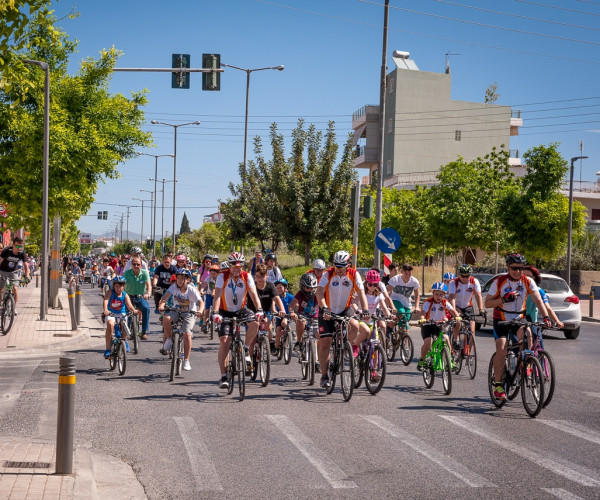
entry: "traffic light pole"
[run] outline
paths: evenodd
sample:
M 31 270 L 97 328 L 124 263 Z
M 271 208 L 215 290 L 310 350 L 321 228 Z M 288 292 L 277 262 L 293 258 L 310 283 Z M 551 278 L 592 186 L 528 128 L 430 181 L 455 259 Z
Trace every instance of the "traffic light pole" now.
M 356 268 L 357 264 L 358 237 L 360 214 L 361 188 L 360 179 L 355 182 L 355 192 L 353 212 L 354 212 L 353 231 L 353 242 L 352 263 L 352 267 Z

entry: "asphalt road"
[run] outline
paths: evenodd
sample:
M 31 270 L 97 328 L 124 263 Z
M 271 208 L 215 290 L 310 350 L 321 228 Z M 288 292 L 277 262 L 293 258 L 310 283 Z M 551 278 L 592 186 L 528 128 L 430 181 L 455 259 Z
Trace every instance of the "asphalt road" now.
M 553 356 L 558 374 L 554 400 L 535 420 L 528 417 L 519 397 L 499 410 L 491 406 L 487 385 L 487 366 L 494 347 L 490 331 L 478 333 L 478 376 L 471 382 L 464 371 L 453 379 L 452 394 L 444 396 L 438 375 L 432 389 L 426 389 L 414 362 L 406 368 L 398 361 L 389 364 L 385 387 L 377 396 L 371 396 L 362 385 L 349 403 L 344 403 L 339 388 L 331 395 L 302 381 L 296 357 L 289 366 L 274 361 L 269 385 L 263 389 L 258 382 L 247 382 L 245 400 L 239 403 L 236 389 L 230 397 L 218 387 L 217 340 L 209 341 L 205 335 L 196 335 L 191 359 L 192 370 L 168 382 L 169 361 L 159 353 L 161 335 L 153 313 L 150 339 L 142 343 L 140 354 L 130 355 L 125 376 L 109 371 L 103 356 L 102 331 L 85 347 L 75 351 L 77 372 L 76 442 L 122 458 L 133 466 L 149 498 L 261 498 L 368 497 L 445 498 L 458 495 L 469 498 L 600 498 L 600 391 L 596 375 L 599 356 L 600 324 L 585 324 L 577 341 L 567 341 L 562 334 L 545 338 L 546 348 Z M 51 426 L 55 407 L 47 401 L 44 388 L 57 362 L 44 358 L 14 360 L 24 384 L 20 391 L 18 383 L 1 384 L 0 425 L 18 433 L 42 432 Z M 96 290 L 83 290 L 84 301 L 99 314 L 101 299 Z M 421 343 L 418 329 L 411 333 L 417 351 Z M 0 381 L 5 382 L 7 377 L 4 364 L 0 369 Z M 25 391 L 35 389 L 35 397 Z

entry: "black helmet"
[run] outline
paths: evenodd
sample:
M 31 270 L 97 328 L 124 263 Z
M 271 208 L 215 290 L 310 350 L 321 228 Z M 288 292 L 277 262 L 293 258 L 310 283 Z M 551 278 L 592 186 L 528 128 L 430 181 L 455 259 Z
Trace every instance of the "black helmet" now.
M 300 286 L 303 292 L 310 298 L 314 297 L 318 285 L 317 278 L 314 274 L 310 273 L 306 273 L 301 276 L 300 281 Z M 310 288 L 310 291 L 306 291 L 305 288 Z
M 265 261 L 271 260 L 277 261 L 277 258 L 275 254 L 270 252 L 265 257 Z
M 512 264 L 520 264 L 524 265 L 526 264 L 526 260 L 524 256 L 522 254 L 518 253 L 512 253 L 506 256 L 506 265 L 508 266 Z
M 460 275 L 468 275 L 472 274 L 473 269 L 472 268 L 470 265 L 466 264 L 460 264 L 462 265 L 458 266 L 457 273 Z

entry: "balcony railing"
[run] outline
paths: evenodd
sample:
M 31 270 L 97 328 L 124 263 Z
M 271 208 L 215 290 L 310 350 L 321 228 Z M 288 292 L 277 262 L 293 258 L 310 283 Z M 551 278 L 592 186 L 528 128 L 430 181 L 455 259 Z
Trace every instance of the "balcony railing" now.
M 594 181 L 585 181 L 573 180 L 573 190 L 579 192 L 600 193 L 600 182 Z M 563 191 L 569 191 L 569 181 L 564 180 L 562 187 Z
M 509 152 L 509 157 L 512 158 L 519 158 L 519 150 L 517 149 L 510 149 Z
M 511 118 L 521 118 L 521 110 L 511 110 Z

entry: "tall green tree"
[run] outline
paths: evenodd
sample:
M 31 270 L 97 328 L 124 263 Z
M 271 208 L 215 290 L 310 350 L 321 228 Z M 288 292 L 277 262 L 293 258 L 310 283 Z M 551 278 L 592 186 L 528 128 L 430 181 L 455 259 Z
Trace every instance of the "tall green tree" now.
M 187 234 L 191 234 L 192 232 L 191 227 L 190 229 L 189 221 L 185 212 L 184 213 L 180 228 L 179 235 Z
M 144 92 L 134 92 L 129 99 L 121 94 L 111 95 L 108 90 L 109 81 L 120 52 L 113 48 L 101 51 L 98 59 L 88 58 L 83 60 L 77 75 L 67 74 L 67 66 L 76 49 L 76 42 L 71 41 L 66 33 L 55 25 L 57 19 L 52 15 L 36 17 L 25 28 L 26 48 L 18 53 L 19 57 L 49 62 L 51 76 L 49 212 L 50 217 L 61 216 L 63 229 L 70 228 L 75 233 L 74 222 L 89 210 L 100 182 L 119 177 L 118 164 L 134 156 L 137 148 L 151 144 L 151 134 L 141 131 L 144 120 L 143 106 L 147 103 Z M 0 202 L 8 204 L 11 217 L 7 221 L 12 228 L 27 227 L 33 234 L 41 232 L 43 143 L 44 76 L 42 71 L 32 72 L 33 87 L 22 101 L 23 87 L 19 82 L 0 90 Z

